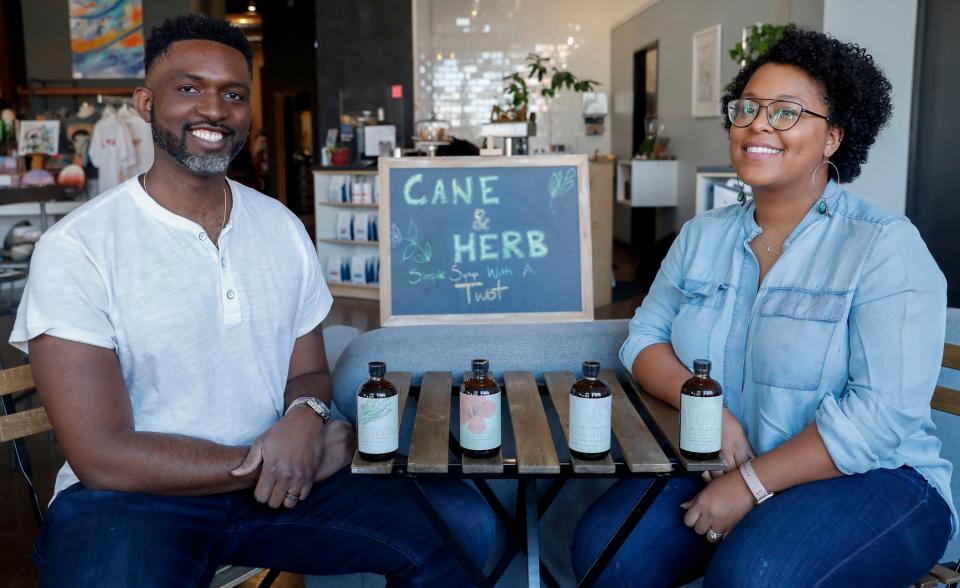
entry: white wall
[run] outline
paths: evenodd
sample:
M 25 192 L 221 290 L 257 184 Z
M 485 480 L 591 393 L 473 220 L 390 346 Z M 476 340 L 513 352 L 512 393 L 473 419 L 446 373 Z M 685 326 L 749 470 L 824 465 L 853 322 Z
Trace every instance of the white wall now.
M 613 152 L 620 158 L 631 157 L 633 93 L 633 55 L 637 50 L 657 41 L 659 46 L 658 122 L 665 124 L 671 150 L 681 163 L 678 187 L 678 205 L 673 223 L 667 222 L 668 210 L 664 209 L 658 219 L 658 233 L 669 232 L 672 223 L 677 228 L 694 215 L 695 170 L 699 166 L 729 166 L 727 133 L 722 128 L 718 102 L 717 117 L 693 118 L 691 112 L 692 72 L 692 37 L 695 32 L 717 24 L 722 25 L 721 54 L 721 85 L 726 85 L 737 72 L 737 65 L 727 53 L 741 38 L 741 30 L 757 22 L 780 24 L 791 22 L 820 31 L 823 20 L 823 0 L 663 0 L 615 27 L 611 34 L 611 68 L 613 100 Z
M 550 64 L 564 65 L 578 77 L 600 81 L 598 91 L 611 92 L 610 61 L 610 30 L 613 25 L 657 0 L 606 0 L 590 3 L 577 0 L 414 0 L 415 40 L 415 118 L 427 118 L 434 109 L 438 117 L 452 122 L 454 136 L 479 143 L 480 123 L 489 121 L 491 106 L 504 101 L 502 77 L 523 69 L 523 63 L 528 53 L 535 52 L 551 58 Z M 587 136 L 583 124 L 581 95 L 561 90 L 554 100 L 530 100 L 538 118 L 538 135 L 531 140 L 530 149 L 546 148 L 551 144 L 564 144 L 580 153 L 611 152 L 610 116 L 603 135 Z
M 902 214 L 905 210 L 907 186 L 908 158 L 917 12 L 917 0 L 824 0 L 824 23 L 823 30 L 842 40 L 854 42 L 864 47 L 881 67 L 893 86 L 893 114 L 889 126 L 883 130 L 871 150 L 860 176 L 847 187 L 860 196 L 888 211 Z

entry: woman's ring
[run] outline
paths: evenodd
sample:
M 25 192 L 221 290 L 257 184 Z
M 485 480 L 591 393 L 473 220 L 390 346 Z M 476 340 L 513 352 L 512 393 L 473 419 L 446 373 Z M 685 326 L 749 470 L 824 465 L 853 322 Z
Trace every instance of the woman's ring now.
M 706 534 L 706 540 L 712 543 L 716 543 L 722 540 L 724 536 L 724 533 L 717 531 L 713 529 L 709 529 Z
M 288 492 L 285 493 L 285 498 L 290 501 L 295 503 L 299 501 L 300 497 L 288 491 Z

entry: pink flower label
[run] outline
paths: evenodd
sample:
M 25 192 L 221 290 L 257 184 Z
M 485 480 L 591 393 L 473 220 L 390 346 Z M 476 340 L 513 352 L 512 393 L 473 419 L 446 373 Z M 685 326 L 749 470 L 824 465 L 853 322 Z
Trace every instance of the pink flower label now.
M 491 449 L 500 445 L 501 434 L 500 409 L 501 394 L 497 393 L 485 396 L 472 395 L 460 393 L 460 442 L 462 447 L 475 450 Z

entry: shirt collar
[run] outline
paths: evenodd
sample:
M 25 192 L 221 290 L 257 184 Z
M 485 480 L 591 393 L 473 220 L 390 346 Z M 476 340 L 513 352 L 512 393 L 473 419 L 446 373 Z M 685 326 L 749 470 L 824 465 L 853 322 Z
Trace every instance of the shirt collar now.
M 839 194 L 843 191 L 834 180 L 830 179 L 820 197 L 813 204 L 799 224 L 784 241 L 784 247 L 788 246 L 812 224 L 825 217 L 831 217 L 839 203 Z M 760 234 L 762 230 L 756 222 L 755 217 L 755 204 L 752 198 L 743 211 L 743 224 L 744 236 L 748 242 Z M 824 211 L 820 212 L 820 203 L 824 202 Z
M 203 229 L 200 225 L 163 207 L 144 190 L 138 175 L 126 180 L 128 191 L 137 205 L 148 214 L 167 225 L 177 228 L 189 230 L 193 232 Z M 228 220 L 222 232 L 232 227 L 241 205 L 242 197 L 240 193 L 239 184 L 228 178 L 227 180 L 232 196 L 232 204 Z

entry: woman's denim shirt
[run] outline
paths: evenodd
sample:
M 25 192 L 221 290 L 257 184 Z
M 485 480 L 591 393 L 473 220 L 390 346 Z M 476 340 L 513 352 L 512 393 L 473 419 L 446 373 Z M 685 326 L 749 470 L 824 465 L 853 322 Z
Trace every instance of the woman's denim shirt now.
M 945 498 L 953 514 L 953 534 L 958 527 L 950 490 L 951 463 L 939 456 L 941 445 L 932 422 L 930 404 L 942 360 L 946 312 L 946 281 L 915 228 L 905 217 L 883 212 L 830 182 L 824 192 L 825 211 L 816 203 L 783 244 L 782 254 L 759 285 L 759 265 L 748 243 L 763 232 L 754 219 L 754 205 L 722 207 L 700 215 L 685 224 L 666 257 L 649 292 L 630 323 L 629 336 L 619 352 L 622 363 L 629 371 L 639 351 L 654 343 L 671 343 L 679 359 L 690 369 L 694 359 L 705 358 L 713 362 L 712 376 L 723 385 L 726 405 L 743 425 L 753 448 L 760 454 L 769 452 L 816 420 L 819 433 L 836 467 L 847 475 L 881 468 L 913 467 Z

